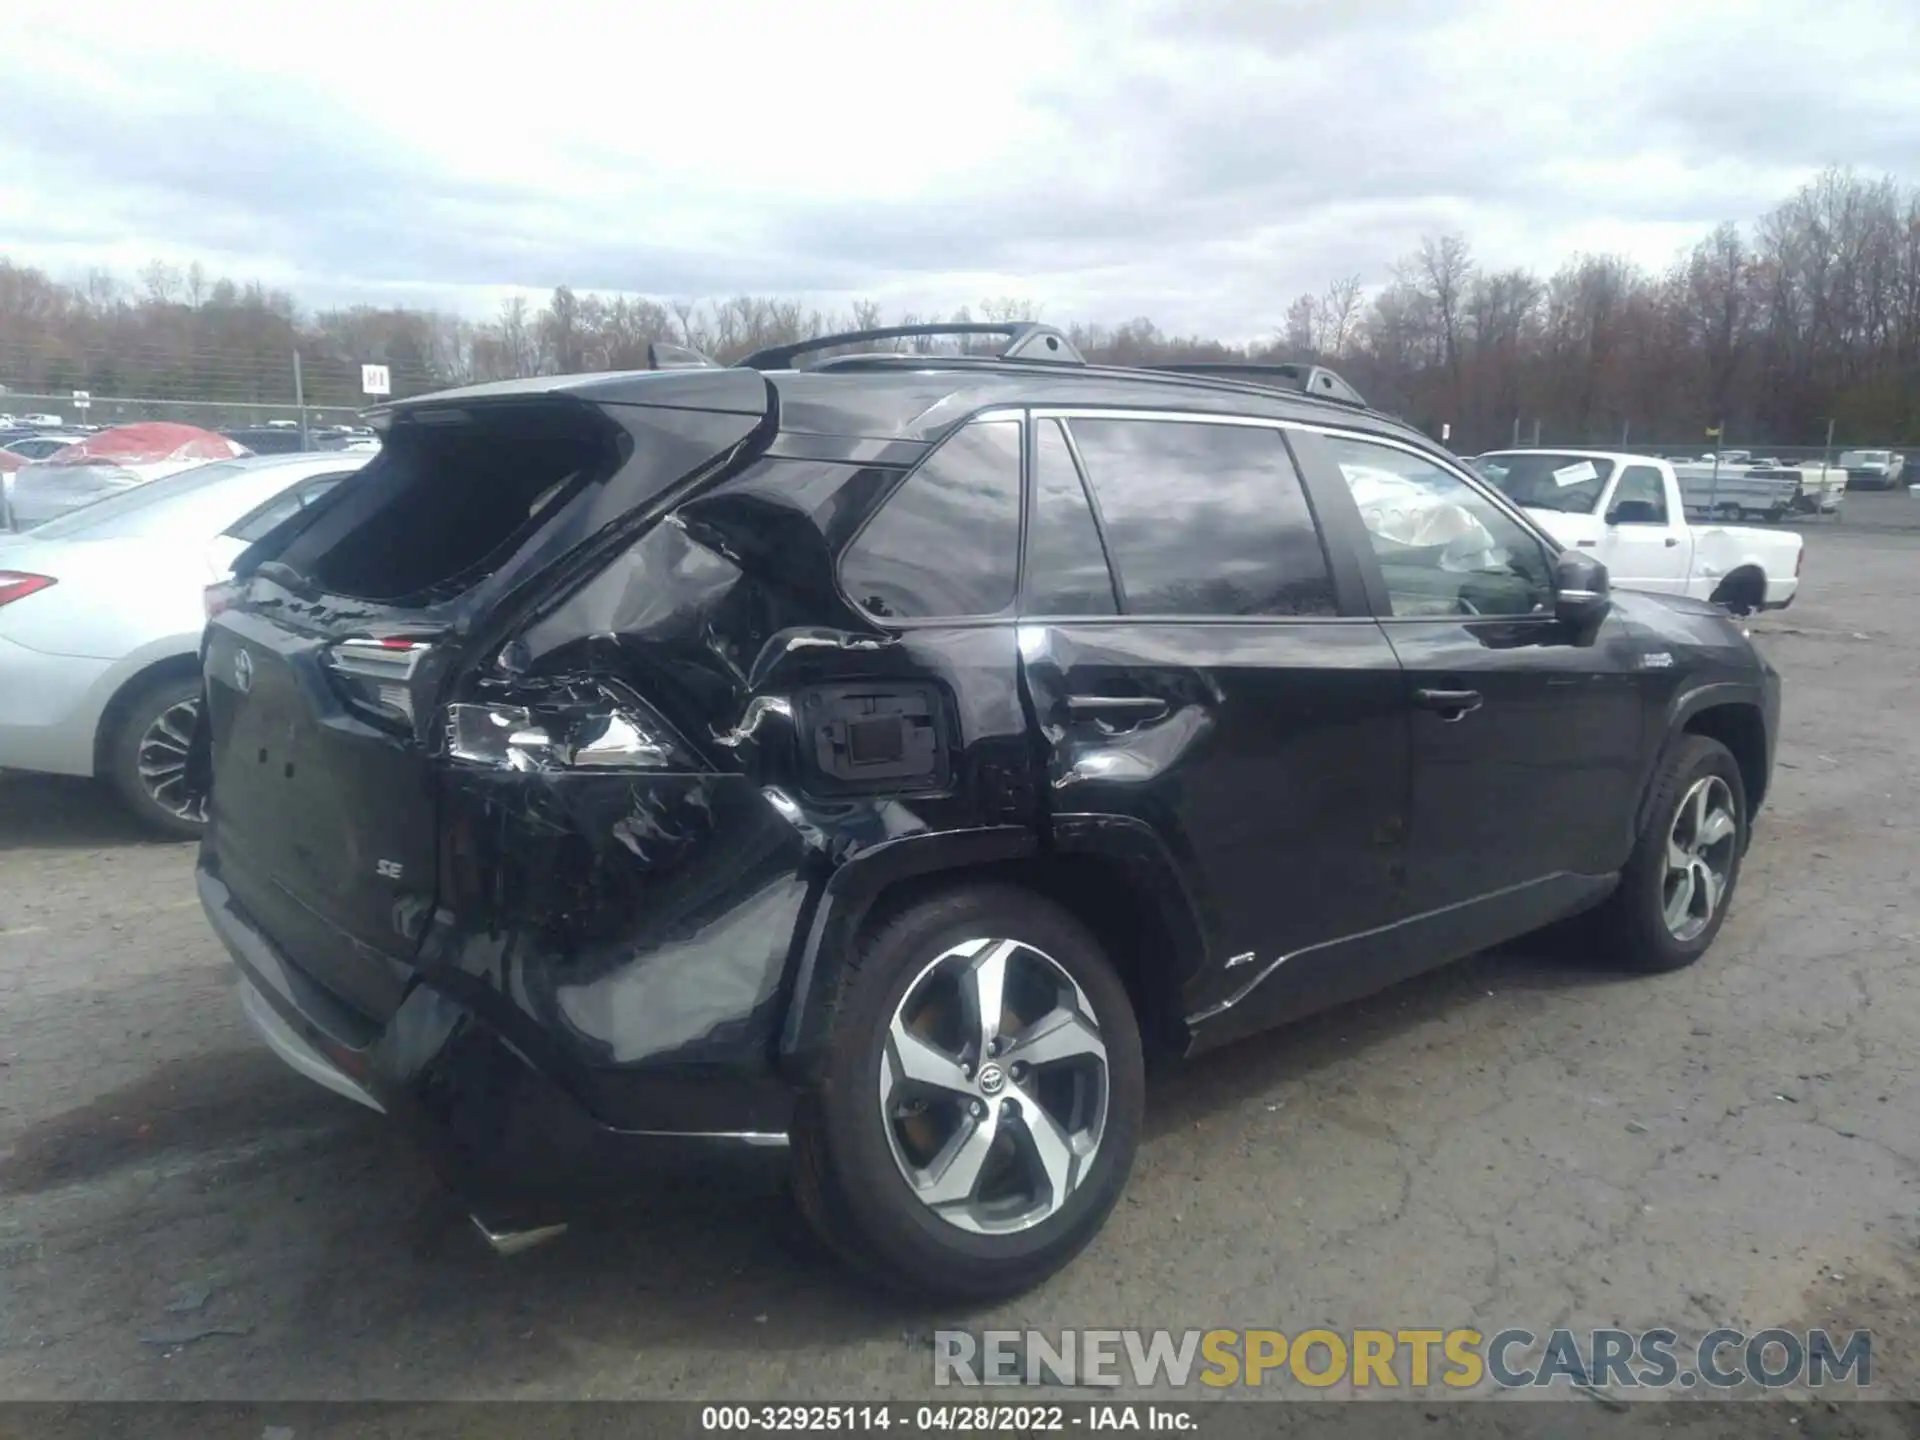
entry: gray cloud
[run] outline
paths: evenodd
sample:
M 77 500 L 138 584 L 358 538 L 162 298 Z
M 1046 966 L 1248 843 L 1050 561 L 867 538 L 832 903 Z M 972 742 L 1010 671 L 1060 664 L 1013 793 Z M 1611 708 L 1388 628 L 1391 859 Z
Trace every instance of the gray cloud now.
M 1114 321 L 1145 312 L 1171 327 L 1248 335 L 1272 327 L 1290 295 L 1352 271 L 1374 280 L 1425 231 L 1464 230 L 1491 263 L 1551 264 L 1595 226 L 1641 245 L 1671 244 L 1674 229 L 1751 219 L 1811 170 L 1832 162 L 1920 177 L 1920 91 L 1899 68 L 1914 52 L 1910 0 L 1854 5 L 1837 17 L 1811 0 L 1772 0 L 1740 11 L 1757 20 L 1730 34 L 1724 7 L 1659 7 L 1628 0 L 1569 16 L 1494 0 L 1380 0 L 1356 6 L 1278 6 L 1266 0 L 1067 0 L 1067 50 L 1009 57 L 1032 68 L 1013 90 L 1018 123 L 996 128 L 983 113 L 977 157 L 916 107 L 966 105 L 966 93 L 891 91 L 867 123 L 908 140 L 929 129 L 923 168 L 899 174 L 898 198 L 875 198 L 873 136 L 844 119 L 809 124 L 805 95 L 714 97 L 726 119 L 653 108 L 639 85 L 630 129 L 551 126 L 552 164 L 445 165 L 423 138 L 356 107 L 319 68 L 296 81 L 211 66 L 202 87 L 164 94 L 111 73 L 84 91 L 58 69 L 14 65 L 0 91 L 0 181 L 41 204 L 0 218 L 0 253 L 72 266 L 96 251 L 208 252 L 252 261 L 311 295 L 441 294 L 556 285 L 674 295 L 775 291 L 826 296 L 882 292 L 899 305 L 976 298 L 985 283 L 1052 299 L 1048 313 Z M 739 132 L 717 155 L 771 155 L 811 185 L 739 194 L 723 164 L 691 174 L 652 140 L 725 123 Z M 564 115 L 567 89 L 520 76 L 521 99 Z

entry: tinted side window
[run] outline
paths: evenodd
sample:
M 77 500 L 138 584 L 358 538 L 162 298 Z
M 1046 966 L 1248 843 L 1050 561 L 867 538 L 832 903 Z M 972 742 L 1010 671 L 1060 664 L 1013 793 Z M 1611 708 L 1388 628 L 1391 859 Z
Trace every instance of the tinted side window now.
M 1668 521 L 1665 489 L 1661 473 L 1653 467 L 1642 465 L 1628 465 L 1623 470 L 1610 504 L 1610 510 L 1619 511 L 1619 523 L 1664 524 Z
M 1534 536 L 1460 478 L 1416 454 L 1346 437 L 1328 437 L 1327 444 L 1351 488 L 1385 578 L 1394 616 L 1519 615 L 1551 612 L 1553 600 L 1552 561 Z
M 1074 419 L 1070 428 L 1084 460 L 1129 614 L 1245 616 L 1331 615 L 1336 610 L 1325 559 L 1306 498 L 1279 433 L 1271 428 L 1167 421 Z
M 891 494 L 845 552 L 840 573 L 846 593 L 871 614 L 888 619 L 993 615 L 1004 611 L 1015 598 L 1018 557 L 1021 423 L 1012 419 L 974 422 L 953 435 Z
M 1043 420 L 1036 423 L 1033 501 L 1027 548 L 1027 578 L 1023 609 L 1029 614 L 1052 615 L 1116 614 L 1118 609 L 1096 521 L 1059 421 Z

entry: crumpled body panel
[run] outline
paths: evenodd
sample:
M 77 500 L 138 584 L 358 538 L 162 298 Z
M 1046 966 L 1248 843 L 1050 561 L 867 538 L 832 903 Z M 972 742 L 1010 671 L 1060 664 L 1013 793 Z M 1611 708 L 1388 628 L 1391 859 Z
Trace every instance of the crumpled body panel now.
M 637 723 L 663 736 L 678 761 L 671 769 L 591 771 L 549 761 L 541 744 L 492 762 L 448 756 L 440 770 L 440 869 L 434 918 L 417 961 L 426 983 L 452 988 L 607 1124 L 632 1130 L 782 1129 L 789 1093 L 777 1077 L 782 1027 L 817 911 L 839 872 L 912 839 L 1030 823 L 1035 812 L 1013 634 L 1009 627 L 878 633 L 837 595 L 828 538 L 851 490 L 883 495 L 882 475 L 835 463 L 767 461 L 656 526 L 586 584 L 529 624 L 461 699 L 508 708 L 516 725 L 560 694 L 598 686 L 636 697 Z M 866 790 L 821 771 L 819 729 L 848 706 L 886 707 L 922 714 L 938 741 L 925 776 Z

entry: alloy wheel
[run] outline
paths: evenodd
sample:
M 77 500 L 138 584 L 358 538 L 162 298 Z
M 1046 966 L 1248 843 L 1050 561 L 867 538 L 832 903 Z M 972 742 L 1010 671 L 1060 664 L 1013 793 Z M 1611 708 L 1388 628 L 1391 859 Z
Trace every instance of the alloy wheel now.
M 172 704 L 158 714 L 141 737 L 137 752 L 137 771 L 142 788 L 157 807 L 179 819 L 195 823 L 205 820 L 203 803 L 187 794 L 186 769 L 191 737 L 198 717 L 199 699 L 187 698 Z
M 1662 901 L 1665 923 L 1672 937 L 1683 944 L 1697 938 L 1713 920 L 1720 907 L 1733 866 L 1739 830 L 1734 798 L 1726 780 L 1711 774 L 1695 782 L 1681 799 L 1669 832 Z
M 1106 1127 L 1109 1087 L 1106 1045 L 1085 994 L 1058 961 L 1022 941 L 979 937 L 953 946 L 925 966 L 909 985 L 889 1024 L 878 1079 L 878 1102 L 893 1159 L 916 1197 L 945 1222 L 972 1233 L 998 1234 L 1027 1229 L 1057 1213 L 1088 1174 Z

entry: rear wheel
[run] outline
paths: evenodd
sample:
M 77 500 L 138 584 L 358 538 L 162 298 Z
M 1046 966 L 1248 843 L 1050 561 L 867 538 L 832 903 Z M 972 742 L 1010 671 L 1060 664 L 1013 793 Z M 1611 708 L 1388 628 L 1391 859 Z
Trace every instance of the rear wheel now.
M 158 834 L 179 839 L 198 838 L 205 818 L 198 802 L 188 799 L 186 777 L 188 751 L 199 710 L 201 687 L 197 677 L 188 675 L 161 679 L 140 689 L 120 710 L 119 724 L 108 752 L 106 777 L 113 785 L 128 809 L 144 826 Z
M 1669 972 L 1693 963 L 1710 947 L 1731 905 L 1747 837 L 1747 804 L 1739 766 L 1724 745 L 1706 736 L 1685 735 L 1663 765 L 1644 826 L 1616 890 L 1595 914 L 1595 937 L 1607 958 L 1623 967 L 1644 972 Z
M 1765 600 L 1766 580 L 1759 572 L 1750 569 L 1737 571 L 1720 582 L 1710 600 L 1735 615 L 1742 616 L 1754 614 L 1760 610 Z
M 1023 1291 L 1067 1264 L 1101 1228 L 1128 1177 L 1145 1105 L 1141 1046 L 1126 989 L 1086 929 L 1059 907 L 1016 886 L 974 885 L 949 891 L 900 910 L 866 934 L 847 967 L 831 1027 L 824 1070 L 803 1100 L 796 1125 L 795 1188 L 804 1213 L 835 1252 L 890 1288 L 954 1298 L 984 1299 Z

